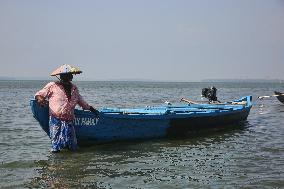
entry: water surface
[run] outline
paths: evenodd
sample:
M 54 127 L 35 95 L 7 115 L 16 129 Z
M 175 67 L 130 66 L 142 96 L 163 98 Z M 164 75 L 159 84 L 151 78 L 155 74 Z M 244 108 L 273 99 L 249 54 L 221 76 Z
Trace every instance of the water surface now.
M 29 100 L 33 97 L 34 93 L 45 85 L 47 81 L 0 81 L 0 188 L 44 188 L 48 187 L 65 188 L 182 188 L 284 188 L 284 146 L 283 142 L 284 136 L 284 105 L 272 98 L 261 101 L 257 100 L 257 96 L 272 94 L 274 90 L 284 91 L 284 84 L 278 83 L 197 83 L 127 82 L 76 82 L 82 96 L 92 105 L 98 108 L 107 107 L 144 107 L 148 105 L 160 105 L 166 100 L 177 104 L 182 96 L 194 100 L 200 100 L 201 89 L 213 85 L 218 89 L 217 94 L 219 100 L 226 101 L 252 94 L 254 105 L 246 123 L 237 128 L 185 138 L 171 139 L 159 139 L 144 141 L 110 143 L 80 148 L 78 152 L 64 152 L 57 154 L 50 153 L 50 143 L 49 139 L 32 116 L 29 105 Z

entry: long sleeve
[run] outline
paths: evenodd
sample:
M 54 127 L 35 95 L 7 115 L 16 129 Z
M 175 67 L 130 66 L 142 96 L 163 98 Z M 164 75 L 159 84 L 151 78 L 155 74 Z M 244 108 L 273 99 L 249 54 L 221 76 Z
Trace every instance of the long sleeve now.
M 35 96 L 39 96 L 37 95 L 44 97 L 44 98 L 48 98 L 51 94 L 51 90 L 50 89 L 53 84 L 54 86 L 54 82 L 51 82 L 49 83 L 42 89 L 38 91 L 35 95 Z

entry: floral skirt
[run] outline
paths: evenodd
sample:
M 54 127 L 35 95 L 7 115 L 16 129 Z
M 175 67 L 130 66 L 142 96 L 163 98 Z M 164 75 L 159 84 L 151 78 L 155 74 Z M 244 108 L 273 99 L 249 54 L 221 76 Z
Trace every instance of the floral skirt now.
M 52 147 L 52 151 L 55 152 L 65 148 L 72 150 L 76 150 L 77 148 L 77 142 L 73 121 L 63 121 L 56 118 L 52 116 L 50 116 L 49 123 L 50 135 Z

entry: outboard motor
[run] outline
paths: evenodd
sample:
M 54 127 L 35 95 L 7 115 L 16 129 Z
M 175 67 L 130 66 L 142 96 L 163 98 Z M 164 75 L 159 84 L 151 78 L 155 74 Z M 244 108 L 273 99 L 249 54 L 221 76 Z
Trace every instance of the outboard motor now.
M 201 96 L 208 99 L 210 103 L 211 102 L 221 102 L 217 100 L 217 95 L 216 97 L 217 93 L 217 89 L 213 86 L 210 87 L 206 88 L 203 88 L 202 90 L 202 94 Z

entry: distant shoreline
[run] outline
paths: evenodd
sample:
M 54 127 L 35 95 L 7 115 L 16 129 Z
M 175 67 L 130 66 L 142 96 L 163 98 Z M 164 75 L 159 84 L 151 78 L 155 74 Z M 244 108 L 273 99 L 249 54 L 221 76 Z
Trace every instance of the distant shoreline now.
M 162 82 L 160 83 L 167 82 L 173 82 L 171 83 L 180 82 L 190 82 L 196 82 L 207 83 L 211 82 L 216 83 L 284 83 L 284 80 L 280 79 L 213 79 L 193 80 L 189 81 L 191 80 L 186 81 L 184 80 L 164 80 L 136 79 L 114 79 L 104 80 L 80 79 L 76 79 L 73 81 L 77 82 L 76 81 L 82 82 L 80 81 L 93 82 Z M 0 81 L 53 81 L 57 79 L 55 78 L 24 78 L 18 77 L 20 78 L 6 77 L 0 77 Z
M 204 79 L 206 80 L 202 80 L 202 82 L 234 82 L 251 83 L 284 83 L 284 80 L 280 79 L 210 79 L 212 80 L 208 79 Z

